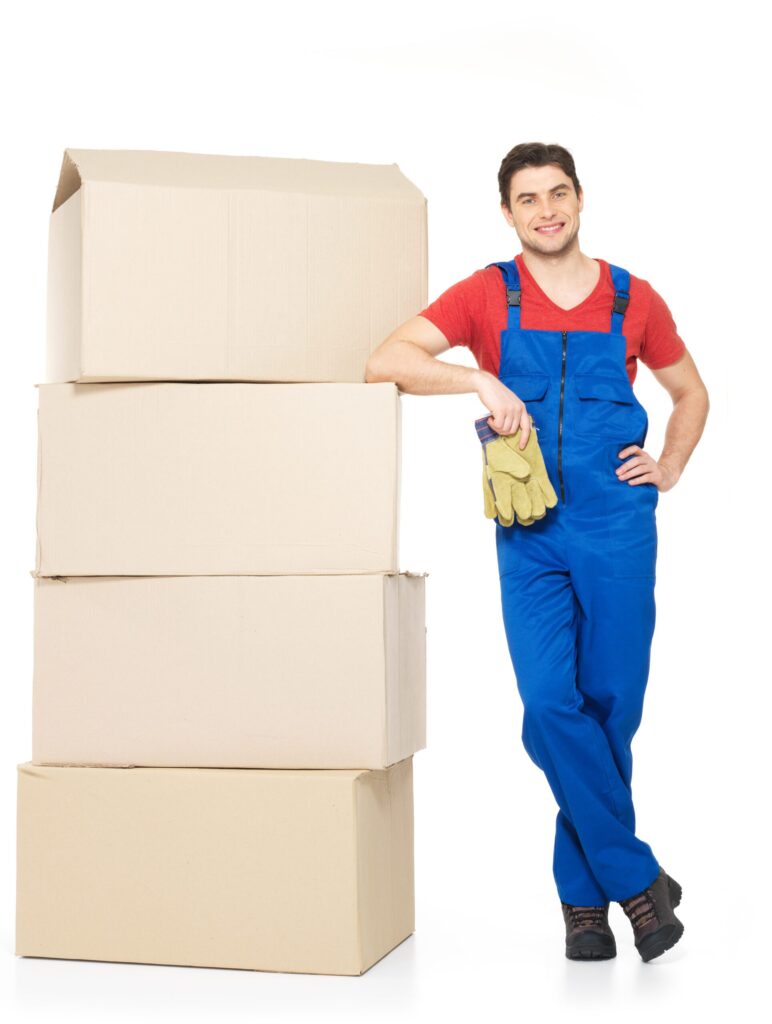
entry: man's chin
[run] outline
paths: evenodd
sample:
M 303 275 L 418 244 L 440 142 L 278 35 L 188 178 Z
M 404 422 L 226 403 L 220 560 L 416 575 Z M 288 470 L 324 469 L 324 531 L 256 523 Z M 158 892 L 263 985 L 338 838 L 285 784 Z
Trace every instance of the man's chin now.
M 575 240 L 576 236 L 574 235 L 558 242 L 556 239 L 553 243 L 539 239 L 530 239 L 525 240 L 521 239 L 522 246 L 540 255 L 551 256 L 559 256 L 564 254 L 570 250 Z

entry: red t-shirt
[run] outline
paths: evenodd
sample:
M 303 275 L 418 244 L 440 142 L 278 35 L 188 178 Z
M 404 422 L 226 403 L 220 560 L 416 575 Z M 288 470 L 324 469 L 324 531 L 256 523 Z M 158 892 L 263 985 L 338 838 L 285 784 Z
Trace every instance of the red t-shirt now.
M 451 346 L 463 345 L 470 348 L 479 367 L 498 376 L 500 361 L 500 335 L 507 326 L 508 312 L 504 279 L 497 266 L 479 270 L 449 288 L 419 314 L 428 319 L 443 333 Z M 630 300 L 624 317 L 622 330 L 626 337 L 626 368 L 632 385 L 636 376 L 638 358 L 651 369 L 660 369 L 677 361 L 687 348 L 678 334 L 674 320 L 665 302 L 648 282 L 630 274 Z M 557 306 L 539 286 L 527 268 L 520 253 L 515 258 L 521 280 L 521 328 L 551 331 L 611 331 L 611 309 L 615 292 L 608 262 L 598 258 L 601 271 L 596 287 L 580 304 L 569 310 Z

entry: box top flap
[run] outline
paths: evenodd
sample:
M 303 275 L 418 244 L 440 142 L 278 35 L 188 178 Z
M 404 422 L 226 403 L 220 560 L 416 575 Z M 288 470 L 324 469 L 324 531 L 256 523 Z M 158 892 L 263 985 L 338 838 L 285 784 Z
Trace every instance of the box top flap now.
M 200 780 L 207 776 L 225 779 L 228 775 L 256 779 L 260 777 L 255 773 L 260 772 L 263 778 L 280 775 L 286 778 L 293 776 L 311 778 L 310 771 L 315 779 L 326 777 L 342 783 L 356 781 L 360 776 L 388 775 L 401 761 L 383 769 L 352 768 L 348 769 L 335 769 L 239 768 L 179 767 L 163 768 L 169 779 L 184 776 Z M 111 778 L 110 773 L 131 773 L 136 776 L 159 772 L 158 768 L 126 764 L 122 766 L 85 764 L 46 765 L 29 761 L 16 764 L 17 774 L 28 778 L 75 780 L 78 772 L 88 772 L 91 779 L 100 781 Z
M 425 203 L 425 196 L 404 175 L 396 164 L 376 164 L 350 163 L 305 159 L 253 156 L 216 155 L 148 150 L 98 150 L 69 148 L 65 150 L 53 207 L 54 211 L 79 189 L 84 182 L 93 181 L 168 187 L 248 189 L 313 194 L 395 199 L 406 202 Z
M 169 579 L 179 576 L 179 574 L 166 574 L 159 576 L 134 575 L 130 577 L 109 575 L 85 575 L 75 576 L 59 575 L 49 576 L 34 569 L 29 571 L 30 576 L 37 581 L 48 583 L 52 582 L 65 583 L 71 579 L 82 581 L 101 581 L 133 579 Z M 286 573 L 278 574 L 284 577 L 290 575 L 310 576 L 331 575 L 344 575 L 351 576 L 358 575 L 403 576 L 411 578 L 425 578 L 429 576 L 429 572 L 413 572 L 408 570 L 396 571 L 384 571 L 371 572 L 336 574 L 315 571 Z M 275 575 L 270 573 L 243 573 L 234 578 L 257 575 L 264 577 Z M 197 574 L 202 577 L 222 574 Z M 185 576 L 180 578 L 189 578 Z

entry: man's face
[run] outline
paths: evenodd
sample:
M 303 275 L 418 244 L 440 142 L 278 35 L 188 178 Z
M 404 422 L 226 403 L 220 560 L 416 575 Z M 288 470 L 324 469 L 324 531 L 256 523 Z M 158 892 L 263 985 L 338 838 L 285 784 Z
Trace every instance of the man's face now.
M 579 229 L 583 197 L 581 191 L 577 197 L 570 177 L 556 164 L 540 167 L 525 167 L 516 172 L 510 181 L 510 201 L 511 211 L 502 204 L 502 211 L 509 224 L 514 227 L 523 247 L 545 255 L 558 255 L 566 251 L 573 245 Z

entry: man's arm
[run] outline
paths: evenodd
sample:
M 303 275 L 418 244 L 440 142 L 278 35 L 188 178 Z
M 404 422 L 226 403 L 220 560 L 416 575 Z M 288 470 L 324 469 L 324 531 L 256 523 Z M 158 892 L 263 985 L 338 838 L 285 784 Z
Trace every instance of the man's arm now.
M 673 476 L 673 484 L 678 480 L 703 432 L 709 409 L 709 395 L 688 349 L 677 362 L 661 369 L 651 370 L 657 380 L 669 393 L 673 402 L 673 410 L 668 421 L 663 449 L 657 463 Z
M 487 371 L 448 363 L 435 357 L 450 347 L 447 337 L 428 319 L 419 315 L 405 322 L 374 350 L 366 364 L 365 383 L 392 381 L 404 392 L 419 395 L 476 393 L 490 413 L 488 422 L 492 429 L 504 435 L 510 435 L 522 430 L 518 448 L 525 449 L 531 430 L 530 420 L 524 403 L 494 375 Z
M 367 362 L 365 379 L 367 383 L 392 381 L 405 393 L 423 395 L 477 392 L 480 370 L 444 362 L 434 358 L 451 347 L 447 338 L 431 321 L 421 316 L 415 316 L 400 326 L 374 350 Z

